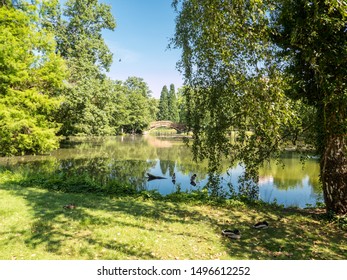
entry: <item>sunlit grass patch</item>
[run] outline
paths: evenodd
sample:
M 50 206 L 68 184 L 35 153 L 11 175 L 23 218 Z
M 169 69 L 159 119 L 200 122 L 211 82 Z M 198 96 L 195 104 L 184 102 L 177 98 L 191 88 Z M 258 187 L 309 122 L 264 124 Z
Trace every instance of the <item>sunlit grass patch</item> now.
M 221 206 L 198 203 L 192 203 L 186 200 L 181 201 L 160 199 L 156 200 L 142 197 L 117 197 L 98 194 L 55 192 L 37 188 L 23 187 L 13 184 L 3 184 L 0 190 L 0 259 L 173 259 L 347 259 L 346 232 L 341 231 L 337 226 L 317 217 L 294 210 L 288 210 L 262 204 L 249 205 L 241 202 L 231 202 Z M 222 229 L 237 229 L 241 230 L 240 240 L 231 240 L 221 235 Z M 269 221 L 269 228 L 261 230 L 252 229 L 252 224 L 264 220 Z M 77 208 L 67 210 L 62 206 L 73 202 Z

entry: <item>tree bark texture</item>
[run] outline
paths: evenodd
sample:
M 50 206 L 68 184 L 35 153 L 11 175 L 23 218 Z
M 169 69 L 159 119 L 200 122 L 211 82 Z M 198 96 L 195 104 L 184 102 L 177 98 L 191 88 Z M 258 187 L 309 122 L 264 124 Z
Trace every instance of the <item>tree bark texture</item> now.
M 336 214 L 347 214 L 347 160 L 346 156 L 347 148 L 347 136 L 342 134 L 343 135 L 330 135 L 326 138 L 324 151 L 322 156 L 320 165 L 321 171 L 321 178 L 323 189 L 325 203 L 327 212 L 332 212 Z

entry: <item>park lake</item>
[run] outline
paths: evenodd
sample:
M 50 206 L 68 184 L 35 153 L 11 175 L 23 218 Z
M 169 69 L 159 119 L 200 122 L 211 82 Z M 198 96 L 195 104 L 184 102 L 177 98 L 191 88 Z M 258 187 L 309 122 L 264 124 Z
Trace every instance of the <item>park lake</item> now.
M 163 195 L 179 191 L 183 192 L 201 189 L 208 183 L 208 169 L 207 162 L 193 162 L 191 150 L 183 142 L 181 137 L 157 137 L 149 135 L 139 136 L 130 136 L 113 137 L 88 139 L 82 138 L 73 138 L 63 144 L 61 148 L 48 155 L 0 158 L 0 166 L 2 170 L 24 170 L 53 172 L 57 173 L 62 172 L 74 174 L 88 174 L 92 179 L 101 183 L 115 180 L 134 185 L 140 190 L 157 191 Z M 302 161 L 299 154 L 287 152 L 283 157 L 280 163 L 274 160 L 266 163 L 259 169 L 259 199 L 269 203 L 275 202 L 286 207 L 297 207 L 304 208 L 308 206 L 313 206 L 322 201 L 322 193 L 319 181 L 319 164 L 317 159 L 311 158 Z M 229 168 L 227 162 L 223 162 L 223 171 L 221 183 L 226 193 L 230 192 L 231 185 L 237 193 L 238 177 L 243 173 L 243 168 L 240 164 Z M 147 173 L 162 177 L 166 179 L 148 180 Z M 196 186 L 190 185 L 190 179 L 193 174 L 197 174 Z M 171 181 L 171 177 L 174 172 L 176 176 L 176 182 Z

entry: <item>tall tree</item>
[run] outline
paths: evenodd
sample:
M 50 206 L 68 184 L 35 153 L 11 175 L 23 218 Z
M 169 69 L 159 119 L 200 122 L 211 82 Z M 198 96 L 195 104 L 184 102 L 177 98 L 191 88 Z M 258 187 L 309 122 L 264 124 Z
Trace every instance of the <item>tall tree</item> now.
M 168 99 L 168 90 L 166 84 L 162 89 L 159 102 L 159 109 L 157 117 L 158 120 L 168 120 L 169 116 Z
M 46 4 L 45 9 L 46 13 L 52 16 L 46 24 L 53 26 L 56 33 L 56 39 L 58 43 L 58 52 L 67 60 L 70 71 L 69 84 L 69 89 L 65 92 L 66 100 L 62 107 L 60 118 L 63 123 L 61 133 L 65 135 L 81 133 L 84 134 L 108 134 L 114 130 L 110 126 L 110 120 L 104 112 L 103 104 L 106 102 L 99 102 L 108 97 L 112 99 L 110 93 L 104 92 L 111 87 L 105 87 L 106 79 L 104 72 L 109 70 L 112 60 L 112 54 L 101 36 L 104 29 L 114 30 L 115 26 L 115 22 L 110 10 L 110 6 L 105 4 L 98 3 L 98 0 L 68 0 L 65 4 L 63 11 L 63 18 L 59 13 L 57 6 Z
M 346 4 L 340 1 L 293 1 L 287 0 L 269 1 L 263 0 L 245 1 L 176 0 L 172 2 L 178 11 L 176 31 L 172 44 L 183 49 L 180 65 L 187 81 L 186 96 L 189 101 L 188 119 L 194 131 L 194 140 L 193 149 L 196 157 L 209 158 L 211 175 L 218 170 L 218 160 L 222 153 L 232 161 L 241 160 L 247 167 L 243 183 L 252 184 L 248 179 L 257 180 L 257 165 L 277 151 L 281 151 L 281 143 L 294 137 L 290 132 L 305 131 L 304 123 L 297 113 L 297 100 L 300 99 L 316 109 L 317 147 L 322 157 L 321 164 L 321 176 L 327 209 L 339 213 L 347 213 L 346 160 L 346 67 Z M 226 135 L 237 128 L 237 142 L 232 142 Z M 288 69 L 289 76 L 284 74 L 283 69 Z
M 138 133 L 143 131 L 147 127 L 151 120 L 151 98 L 149 89 L 147 84 L 142 78 L 134 77 L 129 77 L 124 83 L 125 90 L 127 101 L 128 118 L 126 123 L 124 126 L 125 131 L 133 133 Z
M 12 154 L 43 153 L 59 147 L 59 138 L 55 135 L 60 126 L 54 120 L 53 116 L 61 101 L 57 96 L 63 88 L 63 81 L 66 77 L 66 67 L 62 58 L 55 53 L 55 42 L 51 33 L 42 27 L 35 6 L 22 4 L 22 9 L 16 9 L 9 5 L 0 7 L 0 129 L 0 146 L 1 154 Z
M 179 118 L 177 103 L 177 98 L 174 84 L 170 84 L 170 89 L 168 95 L 168 120 L 175 122 L 178 122 Z
M 326 206 L 328 211 L 343 214 L 347 213 L 347 89 L 346 85 L 347 77 L 347 3 L 343 1 L 314 1 L 302 0 L 298 1 L 282 0 L 280 10 L 273 16 L 276 26 L 274 34 L 274 41 L 280 48 L 279 55 L 286 60 L 285 68 L 290 79 L 290 87 L 287 92 L 291 98 L 300 100 L 316 108 L 315 128 L 317 132 L 316 145 L 321 158 L 321 178 Z
M 113 133 L 123 133 L 122 129 L 125 124 L 127 124 L 129 114 L 128 107 L 128 101 L 126 93 L 126 89 L 121 81 L 116 81 L 108 80 L 108 87 L 111 87 L 105 90 L 105 93 L 109 93 L 109 98 L 105 99 L 104 111 L 108 114 L 109 124 L 112 129 L 113 129 Z
M 77 63 L 78 71 L 84 68 L 82 63 L 86 62 L 91 65 L 85 65 L 90 68 L 92 64 L 94 69 L 85 69 L 89 72 L 98 69 L 97 75 L 104 70 L 108 70 L 112 63 L 112 53 L 111 53 L 102 37 L 101 32 L 105 29 L 113 30 L 116 26 L 115 21 L 112 15 L 110 6 L 105 4 L 100 4 L 98 0 L 69 0 L 65 3 L 65 7 L 63 14 L 66 21 L 63 21 L 61 40 L 63 45 L 58 48 L 63 57 L 68 59 L 72 59 L 76 62 L 80 61 L 81 64 Z

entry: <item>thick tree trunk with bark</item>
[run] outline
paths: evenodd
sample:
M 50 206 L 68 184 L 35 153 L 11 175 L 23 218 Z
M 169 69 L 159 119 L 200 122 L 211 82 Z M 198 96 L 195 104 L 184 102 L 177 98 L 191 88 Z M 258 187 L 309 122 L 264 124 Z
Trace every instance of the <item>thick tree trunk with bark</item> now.
M 337 214 L 347 214 L 347 141 L 347 135 L 330 135 L 325 142 L 325 148 L 321 160 L 321 181 L 322 181 L 324 197 L 326 205 L 326 209 L 329 213 L 331 211 Z

